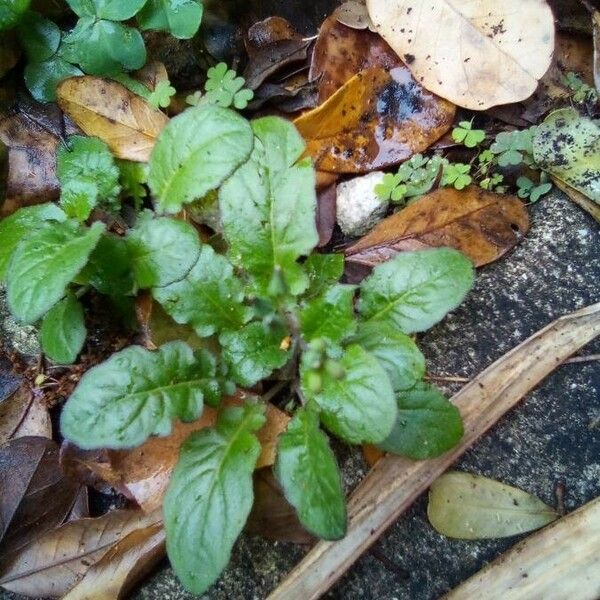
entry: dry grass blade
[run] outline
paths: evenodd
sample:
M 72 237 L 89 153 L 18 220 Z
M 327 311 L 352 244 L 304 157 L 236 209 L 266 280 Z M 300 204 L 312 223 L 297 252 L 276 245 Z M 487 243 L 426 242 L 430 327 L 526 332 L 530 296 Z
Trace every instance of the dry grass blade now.
M 269 596 L 269 600 L 285 600 L 289 598 L 316 599 L 327 591 L 377 538 L 451 465 L 508 411 L 560 364 L 579 349 L 600 334 L 600 302 L 561 318 L 546 327 L 498 360 L 462 389 L 453 399 L 464 419 L 465 433 L 461 443 L 449 453 L 434 460 L 419 462 L 389 455 L 380 460 L 350 498 L 348 507 L 349 525 L 347 536 L 338 542 L 319 542 L 273 593 Z
M 600 552 L 600 498 L 591 502 L 536 534 L 529 537 L 445 596 L 445 600 L 468 600 L 482 596 L 487 600 L 529 600 L 537 597 L 546 600 L 560 600 L 564 599 L 597 600 L 600 587 L 600 570 L 597 565 Z

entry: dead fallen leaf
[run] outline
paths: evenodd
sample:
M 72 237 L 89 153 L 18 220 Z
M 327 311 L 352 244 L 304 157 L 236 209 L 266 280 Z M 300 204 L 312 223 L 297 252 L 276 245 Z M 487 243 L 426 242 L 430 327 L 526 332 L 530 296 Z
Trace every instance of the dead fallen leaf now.
M 376 29 L 410 68 L 416 79 L 428 89 L 460 106 L 474 110 L 482 110 L 498 105 L 524 100 L 534 92 L 540 79 L 549 68 L 554 48 L 554 16 L 545 0 L 509 0 L 499 3 L 494 0 L 478 0 L 467 2 L 452 0 L 367 0 L 368 10 Z
M 339 21 L 338 14 L 334 13 L 323 22 L 314 48 L 309 76 L 309 80 L 318 82 L 319 90 L 319 103 L 323 103 L 355 75 L 365 69 L 372 67 L 379 67 L 385 70 L 401 67 L 403 63 L 382 37 L 367 30 L 359 30 L 353 29 Z
M 79 485 L 65 478 L 59 466 L 58 447 L 54 441 L 40 437 L 23 437 L 6 442 L 0 449 L 0 537 L 1 541 L 0 558 L 3 562 L 34 539 L 62 523 L 73 505 Z
M 133 77 L 138 81 L 146 86 L 149 90 L 154 91 L 156 88 L 157 84 L 163 81 L 169 81 L 169 77 L 164 64 L 159 61 L 152 61 L 148 63 L 141 69 L 133 73 Z
M 371 445 L 363 445 L 362 449 L 364 458 L 370 467 L 372 467 L 386 454 L 375 446 Z
M 33 397 L 27 411 L 19 425 L 12 435 L 12 439 L 31 436 L 44 437 L 50 439 L 52 438 L 52 425 L 49 411 L 40 398 Z
M 257 52 L 273 43 L 284 40 L 301 40 L 303 36 L 297 32 L 291 24 L 286 19 L 277 16 L 273 16 L 267 18 L 252 25 L 248 30 L 245 40 L 245 44 L 248 54 L 251 58 L 255 56 Z
M 354 29 L 361 30 L 369 29 L 375 32 L 375 28 L 371 20 L 365 3 L 361 1 L 349 0 L 336 9 L 334 15 L 339 22 Z
M 168 117 L 160 111 L 153 108 L 144 100 L 117 82 L 96 77 L 86 76 L 66 79 L 57 86 L 57 100 L 60 107 L 87 135 L 98 137 L 107 143 L 114 155 L 118 158 L 140 162 L 147 161 L 158 136 L 168 121 Z
M 299 117 L 294 123 L 307 142 L 307 154 L 313 157 L 317 170 L 338 173 L 363 173 L 396 164 L 427 148 L 449 130 L 454 119 L 455 107 L 448 102 L 424 90 L 412 77 L 408 69 L 401 67 L 388 71 L 378 67 L 364 70 L 353 77 L 321 106 Z
M 556 511 L 534 496 L 522 490 L 485 477 L 459 472 L 450 472 L 443 475 L 433 483 L 430 489 L 427 513 L 431 525 L 441 534 L 451 538 L 468 539 L 482 539 L 508 537 L 537 529 L 544 526 L 558 518 Z
M 317 229 L 319 236 L 319 240 L 318 247 L 326 246 L 331 240 L 336 222 L 336 201 L 337 197 L 335 184 L 321 190 L 318 194 L 317 199 L 317 209 L 316 213 Z
M 120 483 L 120 476 L 113 470 L 107 449 L 89 450 L 82 450 L 70 442 L 64 440 L 61 446 L 59 459 L 62 470 L 70 479 L 91 487 L 102 493 L 110 494 Z
M 569 197 L 569 199 L 591 215 L 596 221 L 600 223 L 600 205 L 596 203 L 580 192 L 563 182 L 558 178 L 552 177 L 552 180 L 555 185 Z
M 23 421 L 32 403 L 33 396 L 30 390 L 25 385 L 17 383 L 17 389 L 13 391 L 6 397 L 0 401 L 0 445 L 9 441 L 13 436 Z
M 400 252 L 435 247 L 452 247 L 464 252 L 478 267 L 495 261 L 515 246 L 529 230 L 529 216 L 524 204 L 516 197 L 497 194 L 472 186 L 459 192 L 453 188 L 442 188 L 427 195 L 400 211 L 383 220 L 368 234 L 345 251 L 348 261 L 369 266 L 374 266 L 392 258 Z
M 0 586 L 17 593 L 35 597 L 50 597 L 61 596 L 69 591 L 81 580 L 88 570 L 131 533 L 138 530 L 161 524 L 162 518 L 159 510 L 148 515 L 140 511 L 116 510 L 97 518 L 72 521 L 46 533 L 21 551 L 12 562 L 0 571 Z
M 594 55 L 593 70 L 595 87 L 600 93 L 600 9 L 593 12 L 592 16 L 594 47 Z
M 124 597 L 136 583 L 145 577 L 165 556 L 165 533 L 161 523 L 157 523 L 147 527 L 134 530 L 108 550 L 104 556 L 89 569 L 81 580 L 62 600 L 118 600 Z
M 87 486 L 81 486 L 78 492 L 73 505 L 69 514 L 65 520 L 65 522 L 75 521 L 81 519 L 88 518 L 90 517 L 89 500 L 89 494 Z

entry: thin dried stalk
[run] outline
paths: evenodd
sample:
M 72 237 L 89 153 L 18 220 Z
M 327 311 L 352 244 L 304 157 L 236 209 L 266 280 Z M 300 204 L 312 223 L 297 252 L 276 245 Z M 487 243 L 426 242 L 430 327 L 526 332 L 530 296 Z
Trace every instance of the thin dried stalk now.
M 351 496 L 348 507 L 349 527 L 346 537 L 336 542 L 319 542 L 270 596 L 267 600 L 309 600 L 318 598 L 328 590 L 384 531 L 449 467 L 509 410 L 560 364 L 586 344 L 600 334 L 600 303 L 558 319 L 495 362 L 454 396 L 453 400 L 464 418 L 465 434 L 460 444 L 450 452 L 437 459 L 419 462 L 389 455 L 379 461 Z

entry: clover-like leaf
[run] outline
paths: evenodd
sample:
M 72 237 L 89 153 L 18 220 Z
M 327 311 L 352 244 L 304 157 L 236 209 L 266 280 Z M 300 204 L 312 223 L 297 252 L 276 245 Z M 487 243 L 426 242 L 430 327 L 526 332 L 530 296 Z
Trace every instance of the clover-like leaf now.
M 197 33 L 202 19 L 203 11 L 203 5 L 196 0 L 148 0 L 143 8 L 137 15 L 137 20 L 142 30 L 156 30 L 169 32 L 178 39 L 190 39 Z
M 42 62 L 31 62 L 25 67 L 24 74 L 25 83 L 28 89 L 34 98 L 40 102 L 51 102 L 56 100 L 56 89 L 58 84 L 63 80 L 70 77 L 77 77 L 83 75 L 82 71 L 74 65 L 63 59 L 58 53 L 50 59 Z
M 0 31 L 13 27 L 18 23 L 29 7 L 31 0 L 0 0 Z
M 18 30 L 19 39 L 21 43 L 29 61 L 38 63 L 43 62 L 49 59 L 55 54 L 59 47 L 61 39 L 61 32 L 59 27 L 55 23 L 35 12 L 31 11 L 25 14 L 19 23 Z
M 442 181 L 442 186 L 451 186 L 460 191 L 472 183 L 472 177 L 470 176 L 471 166 L 470 164 L 456 163 L 449 163 L 444 166 Z
M 142 8 L 147 0 L 128 0 L 124 2 L 121 0 L 67 0 L 70 7 L 79 17 L 95 17 L 99 19 L 106 19 L 114 21 L 123 21 L 129 19 L 138 13 Z
M 459 123 L 458 127 L 454 128 L 452 132 L 452 137 L 454 141 L 468 148 L 474 148 L 484 141 L 485 137 L 485 131 L 476 129 L 473 129 L 473 121 L 463 121 Z
M 169 559 L 183 585 L 194 594 L 201 594 L 214 583 L 229 561 L 232 547 L 245 524 L 253 503 L 253 486 L 252 475 L 262 447 L 254 433 L 265 423 L 264 410 L 258 405 L 247 404 L 243 407 L 229 408 L 222 412 L 216 426 L 192 434 L 182 447 L 178 463 L 171 478 L 163 506 Z
M 392 327 L 405 333 L 424 331 L 432 326 L 460 304 L 472 286 L 474 277 L 472 263 L 461 253 L 452 249 L 442 248 L 402 253 L 393 259 L 376 267 L 371 275 L 362 282 L 359 311 L 365 321 L 381 324 L 381 328 Z
M 310 408 L 301 408 L 296 412 L 287 429 L 279 438 L 277 449 L 277 459 L 274 469 L 275 474 L 284 491 L 286 498 L 295 508 L 301 523 L 311 532 L 324 539 L 332 540 L 342 538 L 346 531 L 346 508 L 340 473 L 334 453 L 331 449 L 326 435 L 320 430 L 318 413 Z
M 161 80 L 157 84 L 154 90 L 150 94 L 148 98 L 148 103 L 156 109 L 161 108 L 166 108 L 170 105 L 172 97 L 176 94 L 176 89 L 171 85 L 169 81 Z
M 99 448 L 130 448 L 141 444 L 152 435 L 169 435 L 175 417 L 187 422 L 198 418 L 208 397 L 212 401 L 220 395 L 220 387 L 216 377 L 216 362 L 208 352 L 202 351 L 195 354 L 189 346 L 182 342 L 172 342 L 162 346 L 158 351 L 151 352 L 139 346 L 132 346 L 113 355 L 107 360 L 89 370 L 82 378 L 67 402 L 61 415 L 61 429 L 63 436 L 84 449 Z

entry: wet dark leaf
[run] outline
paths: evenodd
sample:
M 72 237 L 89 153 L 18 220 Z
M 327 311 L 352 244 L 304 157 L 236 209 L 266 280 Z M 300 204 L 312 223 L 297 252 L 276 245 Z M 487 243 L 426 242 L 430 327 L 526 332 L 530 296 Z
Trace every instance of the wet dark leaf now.
M 337 197 L 335 184 L 321 190 L 317 197 L 317 229 L 319 236 L 319 242 L 318 247 L 326 246 L 330 241 L 332 237 L 336 222 L 336 201 Z

